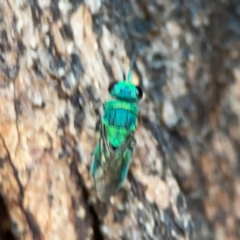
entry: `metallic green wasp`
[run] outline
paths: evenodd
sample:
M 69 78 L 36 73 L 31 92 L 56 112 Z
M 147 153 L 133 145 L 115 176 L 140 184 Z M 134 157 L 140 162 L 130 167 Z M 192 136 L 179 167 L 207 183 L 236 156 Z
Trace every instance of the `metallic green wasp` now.
M 143 93 L 140 87 L 136 86 L 131 82 L 132 76 L 132 67 L 131 65 L 127 80 L 125 74 L 123 74 L 123 80 L 110 84 L 108 91 L 112 97 L 112 99 L 107 101 L 104 105 L 104 113 L 100 122 L 100 136 L 99 141 L 93 152 L 93 157 L 91 169 L 91 174 L 94 180 L 98 195 L 101 201 L 107 201 L 111 195 L 115 194 L 123 182 L 127 175 L 132 153 L 136 142 L 134 136 L 137 124 L 138 110 L 139 110 L 138 103 L 141 98 Z

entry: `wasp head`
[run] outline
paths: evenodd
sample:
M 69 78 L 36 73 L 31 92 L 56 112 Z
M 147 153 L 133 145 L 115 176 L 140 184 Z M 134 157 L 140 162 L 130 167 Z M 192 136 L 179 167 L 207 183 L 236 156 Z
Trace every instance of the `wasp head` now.
M 135 85 L 128 81 L 121 81 L 117 82 L 118 81 L 111 83 L 108 89 L 109 92 L 111 96 L 118 99 L 127 101 L 132 102 L 138 102 L 142 97 L 143 93 L 141 88 Z

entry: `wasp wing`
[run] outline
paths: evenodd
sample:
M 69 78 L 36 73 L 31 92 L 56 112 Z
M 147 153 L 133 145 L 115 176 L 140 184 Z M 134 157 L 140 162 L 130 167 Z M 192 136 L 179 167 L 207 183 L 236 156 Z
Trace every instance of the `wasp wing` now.
M 129 167 L 131 156 L 133 149 L 133 144 L 135 144 L 135 140 L 132 133 L 129 135 L 124 144 L 123 144 L 118 148 L 114 150 L 109 144 L 106 138 L 106 131 L 105 126 L 101 123 L 100 137 L 99 142 L 94 151 L 91 172 L 95 182 L 95 184 L 99 198 L 103 201 L 105 201 L 109 199 L 111 195 L 115 194 L 123 182 L 127 175 Z

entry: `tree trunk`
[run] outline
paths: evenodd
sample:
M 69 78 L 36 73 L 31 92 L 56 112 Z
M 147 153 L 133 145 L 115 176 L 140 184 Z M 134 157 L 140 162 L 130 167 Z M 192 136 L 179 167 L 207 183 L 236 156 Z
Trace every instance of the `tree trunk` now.
M 240 205 L 239 142 L 240 96 L 240 61 L 239 4 L 230 1 L 225 3 L 219 0 L 201 5 L 197 0 L 181 4 L 176 1 L 115 1 L 107 0 L 63 1 L 37 0 L 28 1 L 0 0 L 0 240 L 21 239 L 25 240 L 126 239 L 240 239 Z M 122 72 L 129 69 L 130 61 L 135 52 L 136 56 L 133 75 L 133 82 L 142 86 L 146 96 L 140 104 L 139 124 L 135 135 L 137 143 L 127 180 L 122 187 L 109 203 L 103 203 L 98 199 L 90 173 L 91 154 L 97 141 L 96 124 L 99 118 L 100 104 L 109 98 L 107 90 L 110 82 L 122 79 Z

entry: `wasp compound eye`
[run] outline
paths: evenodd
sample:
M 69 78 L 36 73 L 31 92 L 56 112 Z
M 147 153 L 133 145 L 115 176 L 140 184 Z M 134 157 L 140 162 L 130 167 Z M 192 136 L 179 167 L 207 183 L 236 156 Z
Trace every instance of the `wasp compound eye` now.
M 111 93 L 112 91 L 118 83 L 116 80 L 115 82 L 111 83 L 108 88 L 108 92 Z
M 141 88 L 137 86 L 136 87 L 136 94 L 139 100 L 142 98 L 143 94 L 143 92 Z

